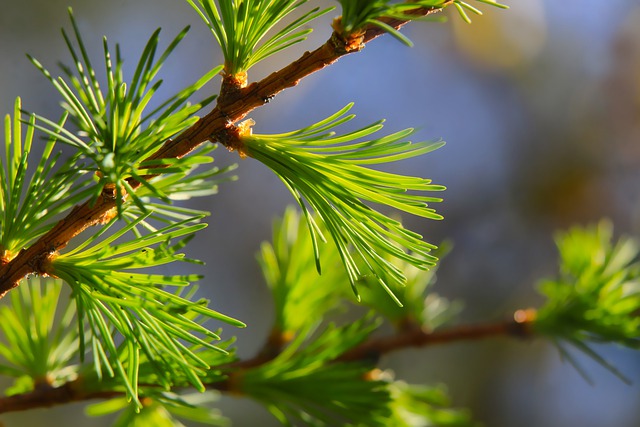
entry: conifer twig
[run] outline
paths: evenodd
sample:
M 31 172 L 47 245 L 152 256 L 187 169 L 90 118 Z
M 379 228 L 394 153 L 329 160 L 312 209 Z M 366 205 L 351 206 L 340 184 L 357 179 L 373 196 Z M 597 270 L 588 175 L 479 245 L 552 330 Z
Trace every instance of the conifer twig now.
M 180 135 L 174 140 L 168 140 L 150 159 L 180 158 L 188 154 L 205 141 L 218 141 L 231 150 L 242 148 L 237 146 L 237 129 L 233 124 L 242 119 L 251 111 L 267 103 L 276 95 L 283 90 L 297 85 L 303 78 L 332 64 L 344 55 L 360 51 L 366 43 L 385 33 L 380 27 L 369 25 L 356 40 L 345 40 L 335 32 L 327 42 L 312 52 L 306 52 L 297 60 L 258 82 L 253 83 L 230 94 L 221 94 L 222 100 L 213 110 Z M 105 188 L 99 198 L 93 204 L 89 201 L 72 209 L 68 215 L 28 248 L 22 250 L 12 259 L 3 259 L 0 263 L 0 299 L 19 284 L 20 280 L 30 274 L 48 274 L 47 267 L 50 260 L 76 236 L 89 227 L 106 222 L 114 216 L 117 203 L 114 188 Z M 444 3 L 441 8 L 416 8 L 413 13 L 416 17 L 425 16 L 439 11 L 453 2 L 453 0 Z M 383 19 L 384 23 L 396 29 L 402 28 L 408 21 L 393 19 Z M 131 187 L 135 190 L 141 185 L 134 180 L 130 180 Z
M 498 336 L 507 336 L 523 338 L 528 338 L 532 336 L 533 332 L 531 327 L 536 315 L 533 309 L 516 311 L 512 320 L 493 323 L 463 325 L 431 332 L 416 328 L 406 330 L 392 336 L 372 339 L 353 349 L 343 354 L 338 360 L 343 362 L 361 360 L 376 360 L 383 355 L 401 349 L 412 347 L 422 347 L 466 340 L 476 340 Z
M 0 399 L 0 413 L 16 412 L 39 408 L 50 407 L 64 404 L 95 399 L 107 399 L 120 396 L 124 396 L 125 392 L 113 391 L 90 391 L 83 389 L 81 378 L 67 383 L 57 387 L 47 386 L 38 388 L 28 393 L 19 394 L 8 396 L 2 396 Z
M 522 338 L 530 338 L 535 335 L 532 327 L 536 314 L 533 309 L 517 310 L 513 319 L 492 323 L 459 326 L 428 332 L 418 329 L 399 331 L 396 335 L 373 339 L 365 342 L 340 356 L 335 362 L 376 361 L 381 355 L 411 347 L 424 347 L 432 345 L 502 336 Z M 46 386 L 38 388 L 28 393 L 0 397 L 0 414 L 44 407 L 49 407 L 73 402 L 124 396 L 126 392 L 85 390 L 80 378 L 56 387 Z M 222 369 L 231 371 L 225 380 L 205 385 L 208 389 L 235 394 L 242 394 L 241 379 L 244 372 L 260 366 L 272 360 L 274 355 L 258 354 L 256 357 L 236 362 Z

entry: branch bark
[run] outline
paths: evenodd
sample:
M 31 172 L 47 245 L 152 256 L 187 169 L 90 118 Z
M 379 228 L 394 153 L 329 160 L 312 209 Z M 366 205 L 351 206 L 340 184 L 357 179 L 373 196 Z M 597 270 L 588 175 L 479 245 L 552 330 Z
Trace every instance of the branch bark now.
M 517 310 L 513 320 L 475 325 L 464 325 L 438 331 L 426 332 L 419 329 L 402 331 L 395 335 L 367 341 L 340 356 L 334 362 L 376 361 L 383 355 L 410 347 L 425 347 L 433 345 L 470 340 L 476 340 L 500 336 L 522 338 L 530 338 L 534 336 L 532 325 L 535 320 L 535 311 L 529 310 Z M 84 390 L 82 379 L 78 379 L 57 387 L 44 387 L 28 393 L 5 397 L 0 397 L 0 414 L 59 405 L 73 402 L 124 396 L 124 392 L 107 390 L 103 391 L 94 391 Z M 225 368 L 217 367 L 215 368 L 228 370 L 228 377 L 224 381 L 208 384 L 206 388 L 236 395 L 242 395 L 242 374 L 271 361 L 276 355 L 259 354 L 254 358 L 239 361 Z
M 116 391 L 88 391 L 83 389 L 82 385 L 82 381 L 79 379 L 64 384 L 58 387 L 40 387 L 29 393 L 20 394 L 0 397 L 0 413 L 16 412 L 46 407 L 50 407 L 73 402 L 90 400 L 95 399 L 107 399 L 120 396 L 124 396 L 124 393 Z
M 188 154 L 205 141 L 218 141 L 231 150 L 237 149 L 242 153 L 242 147 L 238 146 L 234 137 L 234 123 L 242 119 L 251 111 L 269 102 L 272 98 L 285 89 L 296 86 L 303 78 L 332 64 L 345 55 L 360 51 L 365 44 L 385 33 L 380 27 L 370 25 L 355 43 L 351 40 L 346 40 L 335 32 L 327 42 L 312 52 L 306 52 L 297 60 L 260 81 L 234 92 L 232 96 L 221 97 L 216 107 L 187 130 L 173 140 L 169 140 L 149 159 L 180 158 Z M 86 202 L 73 208 L 68 215 L 28 248 L 21 251 L 12 259 L 0 261 L 0 299 L 19 284 L 20 280 L 30 274 L 48 274 L 47 267 L 51 259 L 75 237 L 87 228 L 108 221 L 114 214 L 116 202 L 111 191 L 105 190 L 95 203 Z M 440 11 L 442 8 L 418 8 L 412 13 L 418 16 L 424 16 Z M 395 19 L 385 19 L 385 23 L 397 29 L 409 22 Z M 132 180 L 131 185 L 135 190 L 140 184 Z M 452 0 L 441 5 L 447 6 Z
M 532 324 L 535 319 L 535 312 L 531 310 L 518 310 L 515 314 L 513 320 L 494 323 L 466 325 L 454 327 L 440 331 L 428 332 L 418 328 L 407 330 L 393 336 L 370 340 L 340 356 L 337 360 L 341 362 L 364 360 L 377 360 L 383 355 L 401 349 L 412 347 L 421 347 L 467 340 L 476 340 L 499 336 L 508 336 L 522 338 L 533 337 Z

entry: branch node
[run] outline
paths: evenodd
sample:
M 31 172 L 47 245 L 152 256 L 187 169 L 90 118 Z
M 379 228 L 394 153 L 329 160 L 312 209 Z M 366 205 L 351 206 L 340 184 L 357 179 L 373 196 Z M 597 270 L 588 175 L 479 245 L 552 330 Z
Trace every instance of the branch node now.
M 533 308 L 529 308 L 527 309 L 523 309 L 517 310 L 514 314 L 514 321 L 509 326 L 509 332 L 513 335 L 523 338 L 530 337 L 534 332 L 532 327 L 537 317 L 537 311 Z
M 275 327 L 271 332 L 265 344 L 257 357 L 262 360 L 269 360 L 273 359 L 279 355 L 288 343 L 289 344 L 295 337 L 294 331 L 282 331 Z
M 2 245 L 0 243 L 0 267 L 1 267 L 8 264 L 13 257 L 13 254 L 9 251 Z
M 365 36 L 366 32 L 363 28 L 350 33 L 346 32 L 342 26 L 342 17 L 336 17 L 332 23 L 332 27 L 334 30 L 330 39 L 337 53 L 348 53 L 357 52 L 363 49 L 365 45 Z
M 115 201 L 117 198 L 117 194 L 116 187 L 114 183 L 109 183 L 104 185 L 102 192 L 102 194 L 106 199 Z
M 241 98 L 243 94 L 243 89 L 247 87 L 248 81 L 248 75 L 245 71 L 233 74 L 222 73 L 223 75 L 218 101 L 218 105 L 222 107 L 230 104 Z
M 245 146 L 242 140 L 243 137 L 251 135 L 252 131 L 251 127 L 255 125 L 255 121 L 251 119 L 247 119 L 236 126 L 231 125 L 222 131 L 215 133 L 212 137 L 227 148 L 230 152 L 237 151 L 239 155 L 243 159 L 247 157 Z

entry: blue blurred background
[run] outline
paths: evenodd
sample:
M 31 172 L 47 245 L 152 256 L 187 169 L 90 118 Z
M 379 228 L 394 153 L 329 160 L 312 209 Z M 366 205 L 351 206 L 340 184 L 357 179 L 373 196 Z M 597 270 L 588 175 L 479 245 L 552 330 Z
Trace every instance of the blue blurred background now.
M 482 7 L 486 14 L 467 26 L 450 10 L 448 23 L 414 23 L 403 30 L 416 44 L 410 50 L 389 37 L 382 38 L 277 96 L 268 106 L 252 113 L 257 132 L 288 131 L 321 119 L 354 100 L 360 126 L 386 117 L 389 132 L 417 126 L 419 139 L 445 139 L 448 145 L 436 152 L 397 166 L 405 173 L 428 177 L 448 188 L 438 209 L 446 218 L 439 223 L 406 218 L 409 227 L 424 234 L 434 244 L 450 238 L 455 248 L 442 264 L 436 289 L 441 295 L 465 301 L 464 322 L 497 321 L 516 310 L 541 303 L 534 286 L 540 278 L 554 274 L 557 259 L 552 233 L 574 224 L 586 224 L 608 216 L 620 232 L 638 234 L 640 228 L 640 4 L 635 0 L 504 0 L 512 9 L 505 11 Z M 505 338 L 401 352 L 386 357 L 383 364 L 411 382 L 447 383 L 455 405 L 471 408 L 476 418 L 489 427 L 535 426 L 627 427 L 640 426 L 640 355 L 609 346 L 597 349 L 634 382 L 628 386 L 591 361 L 578 357 L 596 382 L 592 387 L 568 364 L 562 362 L 552 345 L 539 340 L 520 342 Z M 175 92 L 223 61 L 210 35 L 184 0 L 0 0 L 0 113 L 10 112 L 14 98 L 21 95 L 25 109 L 53 118 L 60 114 L 59 99 L 50 85 L 25 58 L 27 51 L 53 70 L 57 61 L 70 62 L 59 28 L 68 25 L 66 6 L 72 6 L 89 48 L 100 53 L 102 36 L 121 44 L 126 62 L 131 68 L 150 34 L 160 25 L 166 44 L 184 25 L 193 24 L 191 32 L 161 72 L 167 94 Z M 220 150 L 216 152 L 219 164 L 239 163 L 239 181 L 222 185 L 218 196 L 196 201 L 194 206 L 212 211 L 209 228 L 190 245 L 190 254 L 207 262 L 201 289 L 215 308 L 245 321 L 250 327 L 237 333 L 240 356 L 249 357 L 262 345 L 272 318 L 269 296 L 254 260 L 259 243 L 269 238 L 271 222 L 293 201 L 276 177 L 257 162 Z M 109 424 L 109 419 L 84 419 L 81 404 L 0 416 L 4 426 L 70 425 L 100 426 Z M 251 70 L 250 80 L 257 80 L 329 38 L 331 13 L 306 42 Z M 224 396 L 219 404 L 237 426 L 276 425 L 258 404 Z

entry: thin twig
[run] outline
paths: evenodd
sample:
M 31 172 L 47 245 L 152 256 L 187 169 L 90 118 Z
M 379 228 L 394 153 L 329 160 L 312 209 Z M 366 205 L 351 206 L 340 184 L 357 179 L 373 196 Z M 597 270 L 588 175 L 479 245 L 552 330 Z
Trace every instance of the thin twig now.
M 526 339 L 535 336 L 532 326 L 536 318 L 536 311 L 532 309 L 519 310 L 514 313 L 513 319 L 499 322 L 456 326 L 444 330 L 428 331 L 418 328 L 402 330 L 391 336 L 371 339 L 344 353 L 333 361 L 336 363 L 363 361 L 376 364 L 383 355 L 408 348 L 417 348 L 462 341 L 477 340 L 500 336 Z M 224 381 L 209 384 L 208 387 L 219 391 L 238 395 L 242 395 L 242 378 L 247 371 L 260 366 L 273 360 L 277 355 L 272 353 L 266 358 L 264 352 L 261 352 L 253 358 L 240 361 L 229 365 L 230 371 Z
M 535 312 L 531 310 L 517 310 L 513 320 L 493 323 L 459 326 L 431 332 L 426 332 L 418 329 L 402 331 L 393 336 L 369 340 L 338 357 L 334 362 L 377 361 L 381 355 L 411 347 L 425 347 L 433 345 L 470 340 L 476 340 L 501 336 L 523 338 L 530 338 L 534 336 L 532 325 L 535 320 Z M 122 391 L 94 391 L 84 390 L 82 380 L 78 379 L 57 387 L 46 387 L 22 394 L 0 398 L 0 413 L 14 412 L 37 408 L 54 406 L 74 402 L 95 399 L 104 399 L 127 395 Z M 228 372 L 227 379 L 206 385 L 208 389 L 236 395 L 242 395 L 242 377 L 246 372 L 272 361 L 275 355 L 266 356 L 262 353 L 253 358 L 240 361 L 224 367 L 214 367 Z
M 535 314 L 525 314 L 525 310 L 518 310 L 512 320 L 494 323 L 465 325 L 429 332 L 418 328 L 404 331 L 393 336 L 374 339 L 370 340 L 340 356 L 337 360 L 343 362 L 361 360 L 377 360 L 384 354 L 411 347 L 421 347 L 467 340 L 477 340 L 490 337 L 503 336 L 526 338 L 533 336 L 531 327 Z
M 10 396 L 4 396 L 0 398 L 0 413 L 15 412 L 29 410 L 37 408 L 50 407 L 68 403 L 96 399 L 107 399 L 126 395 L 122 392 L 114 391 L 93 391 L 83 390 L 82 381 L 79 379 L 64 384 L 57 387 L 40 387 L 28 393 L 18 394 Z

